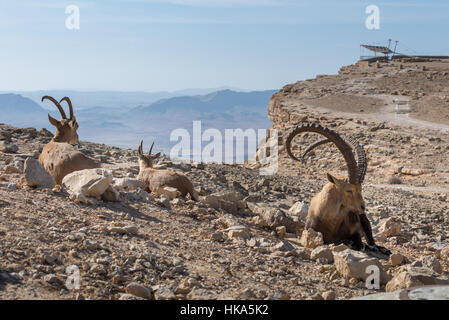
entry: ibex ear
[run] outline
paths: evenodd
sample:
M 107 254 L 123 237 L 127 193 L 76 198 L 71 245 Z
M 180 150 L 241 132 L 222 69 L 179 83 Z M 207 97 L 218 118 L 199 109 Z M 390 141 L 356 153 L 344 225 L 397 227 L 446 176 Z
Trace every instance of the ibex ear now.
M 161 153 L 162 152 L 159 152 L 151 156 L 154 160 L 155 159 L 159 157 L 160 157 Z
M 328 181 L 334 184 L 338 184 L 338 179 L 337 179 L 331 175 L 332 174 L 327 173 L 327 177 Z
M 48 118 L 50 123 L 57 128 L 61 127 L 60 126 L 60 122 L 54 118 L 49 115 L 51 114 L 48 114 Z

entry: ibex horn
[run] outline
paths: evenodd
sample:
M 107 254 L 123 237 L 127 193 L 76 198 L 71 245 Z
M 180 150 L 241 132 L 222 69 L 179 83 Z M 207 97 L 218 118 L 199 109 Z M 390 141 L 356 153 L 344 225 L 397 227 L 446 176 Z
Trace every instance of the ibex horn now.
M 46 99 L 47 99 L 53 102 L 57 107 L 58 108 L 63 119 L 67 119 L 67 118 L 66 114 L 61 106 L 53 97 L 49 96 L 43 96 L 41 100 L 42 102 Z
M 357 163 L 354 157 L 351 146 L 337 133 L 329 129 L 317 124 L 313 123 L 305 123 L 297 126 L 293 128 L 287 137 L 286 142 L 286 149 L 289 156 L 296 161 L 301 161 L 292 154 L 291 147 L 291 142 L 295 136 L 301 133 L 308 132 L 314 132 L 322 135 L 335 144 L 344 157 L 348 169 L 348 173 L 349 183 L 354 184 L 359 184 L 359 175 L 358 170 Z
M 65 97 L 61 99 L 60 102 L 61 103 L 62 101 L 66 101 L 68 104 L 70 112 L 70 119 L 73 119 L 74 115 L 72 104 L 70 98 L 66 97 Z

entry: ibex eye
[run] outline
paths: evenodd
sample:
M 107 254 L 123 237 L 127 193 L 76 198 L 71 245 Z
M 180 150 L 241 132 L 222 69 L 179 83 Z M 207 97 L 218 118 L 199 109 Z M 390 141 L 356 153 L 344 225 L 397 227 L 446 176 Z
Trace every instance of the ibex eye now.
M 352 190 L 346 190 L 346 192 L 352 194 Z

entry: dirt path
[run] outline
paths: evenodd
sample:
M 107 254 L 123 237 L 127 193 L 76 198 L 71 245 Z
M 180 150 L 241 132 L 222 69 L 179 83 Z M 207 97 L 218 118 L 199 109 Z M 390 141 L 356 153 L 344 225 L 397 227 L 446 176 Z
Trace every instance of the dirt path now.
M 414 191 L 426 193 L 444 193 L 449 194 L 449 188 L 433 187 L 435 186 L 425 187 L 419 187 L 407 185 L 399 185 L 379 184 L 373 184 L 372 187 L 384 189 L 391 189 L 407 191 Z

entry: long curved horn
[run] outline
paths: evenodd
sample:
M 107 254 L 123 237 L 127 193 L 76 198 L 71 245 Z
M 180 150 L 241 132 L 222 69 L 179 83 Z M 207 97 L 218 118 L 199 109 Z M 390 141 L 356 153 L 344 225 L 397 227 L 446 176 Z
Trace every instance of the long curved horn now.
M 364 149 L 358 142 L 356 139 L 349 138 L 348 141 L 353 147 L 354 150 L 357 158 L 357 162 L 358 172 L 359 173 L 358 178 L 360 184 L 363 183 L 366 174 L 367 168 L 367 162 L 366 153 Z
M 301 159 L 303 163 L 305 160 L 306 155 L 314 149 L 319 146 L 327 143 L 331 142 L 328 138 L 324 138 L 326 139 L 319 140 L 311 144 L 305 149 L 301 155 Z
M 301 133 L 306 132 L 314 132 L 323 135 L 333 143 L 334 143 L 339 150 L 342 154 L 347 164 L 348 172 L 349 183 L 354 184 L 358 184 L 359 179 L 358 169 L 351 146 L 347 142 L 343 140 L 339 134 L 329 129 L 317 124 L 313 123 L 304 123 L 293 128 L 288 135 L 285 143 L 287 152 L 290 157 L 297 161 L 301 161 L 292 154 L 291 147 L 291 142 L 295 136 Z
M 74 118 L 74 114 L 72 104 L 70 98 L 66 97 L 64 97 L 58 102 L 61 103 L 62 101 L 66 101 L 68 104 L 70 112 L 70 119 L 73 119 Z
M 42 103 L 45 99 L 47 99 L 53 102 L 57 107 L 58 108 L 63 119 L 67 119 L 67 118 L 66 114 L 61 106 L 53 97 L 49 96 L 43 96 L 41 100 Z
M 367 168 L 367 162 L 366 153 L 363 147 L 359 144 L 357 140 L 352 138 L 348 138 L 348 143 L 352 146 L 357 158 L 358 178 L 360 184 L 363 183 L 366 174 Z M 319 140 L 309 145 L 304 151 L 301 155 L 302 162 L 305 162 L 305 158 L 307 154 L 317 147 L 324 144 L 331 142 L 329 139 L 325 138 L 326 139 Z
M 153 142 L 149 150 L 149 154 L 150 156 L 154 145 L 154 142 Z
M 142 139 L 141 143 L 138 148 L 138 153 L 141 155 L 143 155 L 143 148 L 142 150 L 143 146 L 143 141 Z

